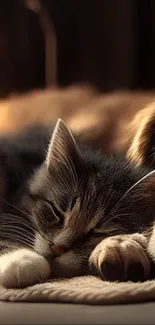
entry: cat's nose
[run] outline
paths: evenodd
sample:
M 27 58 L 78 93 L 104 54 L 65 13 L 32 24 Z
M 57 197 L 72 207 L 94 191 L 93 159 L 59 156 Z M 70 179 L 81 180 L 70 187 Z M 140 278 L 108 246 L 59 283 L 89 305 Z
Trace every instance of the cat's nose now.
M 52 244 L 51 249 L 55 256 L 60 256 L 67 252 L 68 250 L 65 246 L 59 245 L 53 245 Z

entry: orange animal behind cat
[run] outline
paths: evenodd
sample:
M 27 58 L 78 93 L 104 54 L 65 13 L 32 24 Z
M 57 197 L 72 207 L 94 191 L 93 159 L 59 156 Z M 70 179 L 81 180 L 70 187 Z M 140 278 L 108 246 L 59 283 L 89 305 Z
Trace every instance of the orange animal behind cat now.
M 106 94 L 101 94 L 91 87 L 83 86 L 72 86 L 64 89 L 54 88 L 44 90 L 36 91 L 20 96 L 14 96 L 0 102 L 0 134 L 15 133 L 26 127 L 35 123 L 44 124 L 56 123 L 57 118 L 61 117 L 78 137 L 86 142 L 93 147 L 97 148 L 101 148 L 106 152 L 116 152 L 120 153 L 128 151 L 128 157 L 133 160 L 138 154 L 132 141 L 134 139 L 143 119 L 148 120 L 154 115 L 155 107 L 153 102 L 155 98 L 155 94 L 151 93 L 122 91 L 123 92 L 114 92 Z M 131 142 L 132 144 L 130 149 Z

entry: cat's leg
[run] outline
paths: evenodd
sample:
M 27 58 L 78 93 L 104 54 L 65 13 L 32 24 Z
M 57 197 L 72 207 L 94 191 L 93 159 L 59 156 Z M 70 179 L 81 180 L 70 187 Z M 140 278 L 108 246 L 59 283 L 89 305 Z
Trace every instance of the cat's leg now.
M 25 287 L 39 283 L 45 281 L 49 278 L 51 273 L 51 269 L 49 264 L 47 260 L 42 256 L 33 251 L 24 248 L 22 249 L 18 249 L 4 254 L 0 256 L 0 285 L 1 285 L 7 288 L 20 288 Z
M 129 281 L 127 280 L 136 281 L 140 281 L 148 279 L 150 272 L 150 262 L 146 252 L 147 246 L 147 238 L 141 234 L 136 233 L 131 235 L 122 235 L 110 237 L 105 239 L 100 243 L 97 246 L 92 253 L 89 260 L 90 271 L 101 276 L 104 280 L 111 281 Z

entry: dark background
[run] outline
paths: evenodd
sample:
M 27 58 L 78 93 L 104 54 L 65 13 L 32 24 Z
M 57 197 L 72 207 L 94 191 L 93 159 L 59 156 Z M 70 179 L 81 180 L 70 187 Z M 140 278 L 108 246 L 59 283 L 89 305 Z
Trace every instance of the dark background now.
M 113 89 L 155 89 L 155 0 L 83 0 L 40 0 L 41 7 L 41 11 L 47 10 L 49 20 L 53 22 L 55 29 L 57 45 L 57 81 L 59 86 L 65 86 L 73 83 L 86 82 L 93 84 L 103 91 L 109 91 Z M 36 88 L 44 88 L 46 85 L 45 42 L 45 37 L 38 14 L 26 7 L 24 0 L 0 0 L 0 97 L 7 96 L 11 91 L 21 92 Z

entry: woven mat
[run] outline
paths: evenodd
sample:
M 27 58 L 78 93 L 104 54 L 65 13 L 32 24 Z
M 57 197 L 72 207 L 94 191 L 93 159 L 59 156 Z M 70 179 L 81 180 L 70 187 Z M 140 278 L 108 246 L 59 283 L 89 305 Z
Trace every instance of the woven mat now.
M 51 282 L 40 284 L 35 285 L 24 289 L 8 289 L 0 288 L 0 301 L 41 302 L 66 302 L 70 303 L 91 304 L 96 305 L 113 304 L 122 303 L 137 302 L 144 301 L 155 300 L 155 281 L 149 281 L 142 283 L 115 283 L 105 282 L 97 278 L 89 276 L 84 277 L 80 277 L 74 278 L 67 280 L 56 280 Z

